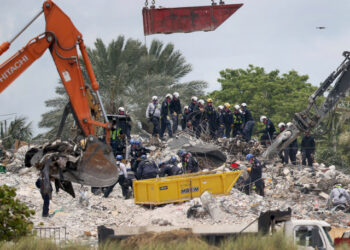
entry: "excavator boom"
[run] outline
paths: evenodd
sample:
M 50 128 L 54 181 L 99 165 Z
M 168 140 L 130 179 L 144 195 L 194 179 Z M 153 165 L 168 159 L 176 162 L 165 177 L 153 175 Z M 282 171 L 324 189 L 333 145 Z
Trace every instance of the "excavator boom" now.
M 98 90 L 99 86 L 95 77 L 83 40 L 83 36 L 76 28 L 68 16 L 51 0 L 48 0 L 43 3 L 43 12 L 45 16 L 46 24 L 46 29 L 43 34 L 33 39 L 22 49 L 9 59 L 0 65 L 0 93 L 7 87 L 36 60 L 48 49 L 49 49 L 63 84 L 69 97 L 71 110 L 78 126 L 83 136 L 88 137 L 87 146 L 78 166 L 75 170 L 70 169 L 67 173 L 61 174 L 65 181 L 72 181 L 97 187 L 102 186 L 108 186 L 114 184 L 118 178 L 118 170 L 116 166 L 111 147 L 105 143 L 101 143 L 96 137 L 96 127 L 101 127 L 105 129 L 106 142 L 109 143 L 109 125 Z M 92 105 L 91 100 L 91 96 L 84 82 L 77 47 L 79 48 L 90 79 L 91 86 L 97 96 L 100 109 L 104 116 L 104 123 L 93 118 L 99 117 L 96 113 L 96 104 Z M 11 42 L 5 42 L 0 47 L 0 55 L 9 48 Z
M 289 127 L 279 135 L 273 143 L 266 150 L 262 156 L 266 159 L 271 159 L 298 137 L 300 133 L 310 130 L 316 127 L 320 122 L 324 120 L 328 113 L 333 110 L 338 101 L 346 95 L 350 88 L 350 52 L 345 51 L 342 55 L 346 58 L 335 71 L 331 73 L 315 92 L 309 97 L 309 103 L 307 108 L 303 111 L 294 115 L 293 121 L 293 125 Z M 318 107 L 316 102 L 319 97 L 323 96 L 326 91 L 330 91 L 322 104 Z

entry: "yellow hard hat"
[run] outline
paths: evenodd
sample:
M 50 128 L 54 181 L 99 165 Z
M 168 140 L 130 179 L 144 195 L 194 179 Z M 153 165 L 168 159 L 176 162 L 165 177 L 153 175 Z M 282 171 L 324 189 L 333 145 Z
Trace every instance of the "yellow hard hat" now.
M 225 103 L 224 106 L 226 108 L 230 108 L 230 104 L 229 103 Z
M 212 103 L 214 101 L 210 98 L 208 98 L 207 101 L 208 103 Z

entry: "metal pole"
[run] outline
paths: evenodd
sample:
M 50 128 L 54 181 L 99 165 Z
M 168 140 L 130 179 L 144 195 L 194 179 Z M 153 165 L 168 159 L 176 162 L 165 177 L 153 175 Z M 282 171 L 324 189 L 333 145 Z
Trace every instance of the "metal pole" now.
M 26 26 L 18 33 L 10 40 L 10 44 L 12 44 L 12 42 L 18 38 L 33 22 L 43 13 L 43 10 L 41 10 Z
M 103 105 L 102 100 L 98 89 L 96 92 L 98 99 L 99 102 L 101 107 L 104 118 L 106 123 L 108 123 L 108 119 Z

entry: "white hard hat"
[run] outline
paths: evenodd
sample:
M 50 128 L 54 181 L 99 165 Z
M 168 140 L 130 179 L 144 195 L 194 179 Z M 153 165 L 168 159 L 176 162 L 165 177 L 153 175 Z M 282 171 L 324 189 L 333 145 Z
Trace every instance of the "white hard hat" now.
M 183 109 L 188 109 L 190 107 L 187 105 L 183 107 L 185 108 Z
M 166 93 L 166 98 L 172 98 L 172 96 L 169 92 L 167 95 Z
M 246 107 L 248 105 L 246 103 L 242 103 L 241 105 L 242 107 Z
M 219 105 L 218 108 L 219 109 L 223 110 L 224 109 L 223 105 Z
M 237 110 L 240 109 L 240 105 L 237 104 L 233 107 Z
M 281 128 L 286 126 L 286 124 L 282 122 L 281 121 L 278 125 L 278 128 Z
M 158 100 L 158 97 L 157 96 L 153 96 L 152 99 L 152 101 Z
M 191 99 L 193 101 L 197 101 L 199 99 L 195 96 L 192 96 Z
M 120 112 L 125 112 L 125 111 L 124 107 L 119 107 L 118 110 Z
M 203 99 L 200 99 L 198 102 L 199 104 L 204 105 L 205 103 Z
M 179 98 L 179 93 L 178 92 L 174 92 L 173 95 L 175 98 Z
M 293 125 L 293 123 L 292 122 L 288 122 L 286 125 L 288 126 L 286 127 L 289 127 Z
M 263 120 L 268 118 L 266 116 L 261 116 L 260 119 L 261 122 L 265 121 Z

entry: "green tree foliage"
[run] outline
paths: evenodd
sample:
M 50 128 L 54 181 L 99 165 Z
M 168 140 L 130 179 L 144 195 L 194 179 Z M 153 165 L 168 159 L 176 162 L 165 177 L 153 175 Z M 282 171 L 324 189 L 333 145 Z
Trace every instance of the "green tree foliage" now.
M 124 106 L 131 115 L 134 121 L 139 120 L 147 127 L 147 123 L 145 117 L 145 110 L 153 95 L 157 95 L 161 101 L 167 93 L 179 92 L 182 103 L 188 103 L 191 95 L 204 95 L 204 90 L 207 86 L 207 82 L 199 81 L 181 82 L 181 79 L 189 73 L 192 69 L 191 65 L 187 63 L 181 52 L 176 51 L 173 44 L 164 44 L 157 40 L 153 40 L 149 48 L 143 45 L 140 41 L 132 39 L 125 40 L 124 36 L 120 36 L 107 45 L 100 39 L 96 40 L 94 48 L 88 48 L 88 52 L 97 80 L 100 85 L 100 91 L 107 113 L 115 114 L 120 106 Z M 55 92 L 59 95 L 56 99 L 47 100 L 46 105 L 52 109 L 43 115 L 39 126 L 50 129 L 48 134 L 50 139 L 55 135 L 64 106 L 68 99 L 63 88 L 60 85 Z M 83 74 L 86 82 L 89 83 L 89 79 L 83 66 Z M 66 136 L 70 131 L 66 129 Z
M 259 121 L 260 115 L 265 115 L 271 119 L 276 125 L 280 122 L 286 122 L 291 121 L 294 114 L 306 108 L 308 98 L 317 88 L 308 83 L 308 75 L 300 75 L 295 71 L 290 71 L 281 75 L 278 69 L 267 73 L 264 68 L 250 65 L 247 69 L 227 69 L 220 72 L 220 77 L 218 80 L 221 84 L 221 90 L 215 91 L 209 94 L 218 105 L 227 102 L 231 104 L 237 104 L 246 103 L 251 111 L 255 121 Z M 258 129 L 264 125 L 258 123 Z
M 25 236 L 31 234 L 32 230 L 32 224 L 30 220 L 31 215 L 34 215 L 34 211 L 29 209 L 26 205 L 15 198 L 16 194 L 16 189 L 4 185 L 0 187 L 0 241 L 5 240 L 9 241 L 10 240 L 18 239 L 20 237 Z
M 7 130 L 7 133 L 2 134 L 2 138 L 4 147 L 7 149 L 11 148 L 14 144 L 16 140 L 27 141 L 31 140 L 32 136 L 32 131 L 31 122 L 27 123 L 27 119 L 24 117 L 17 117 L 19 118 L 15 118 L 15 120 L 11 122 Z
M 316 127 L 315 133 L 318 139 L 318 146 L 316 154 L 316 160 L 321 163 L 328 165 L 335 165 L 339 167 L 345 168 L 350 165 L 350 157 L 349 153 L 350 147 L 350 134 L 349 130 L 350 126 L 350 97 L 348 96 L 339 101 L 335 108 L 317 128 Z

